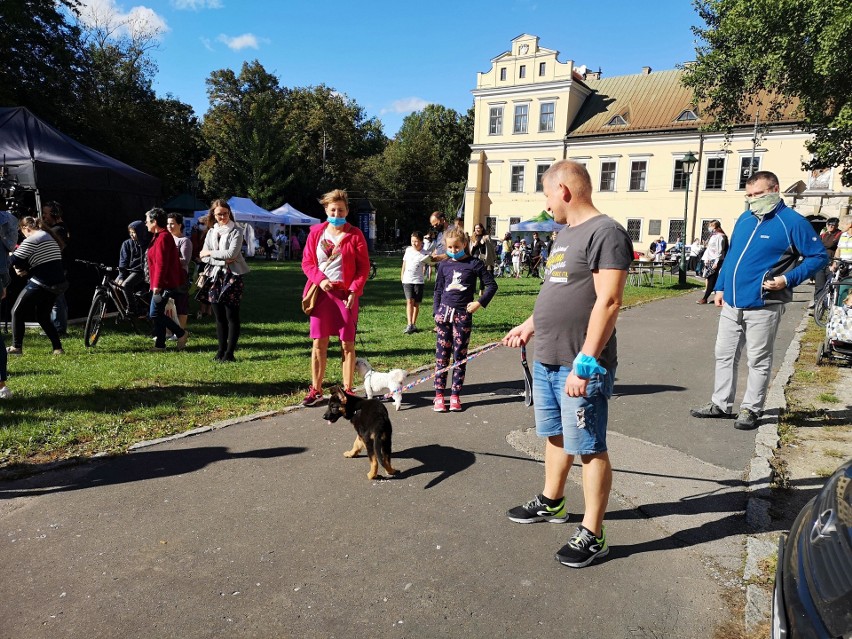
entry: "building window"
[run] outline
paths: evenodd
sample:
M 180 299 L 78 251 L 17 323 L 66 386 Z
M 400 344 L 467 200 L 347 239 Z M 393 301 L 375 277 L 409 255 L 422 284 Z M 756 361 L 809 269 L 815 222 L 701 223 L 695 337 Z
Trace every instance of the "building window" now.
M 599 191 L 615 191 L 616 171 L 616 167 L 617 163 L 614 161 L 605 161 L 601 163 L 600 187 Z
M 522 221 L 520 217 L 510 217 L 509 220 L 509 229 L 507 229 L 507 231 L 511 229 L 511 226 L 518 224 Z
M 554 131 L 555 127 L 554 117 L 555 105 L 553 102 L 546 102 L 541 104 L 540 115 L 540 125 L 539 132 L 550 132 Z
M 491 107 L 490 112 L 489 135 L 501 135 L 502 133 L 503 107 Z
M 507 69 L 504 67 L 500 69 L 500 80 L 502 81 L 506 81 L 507 77 Z
M 694 111 L 687 109 L 682 112 L 676 119 L 677 122 L 689 122 L 698 120 L 698 118 Z
M 629 189 L 632 191 L 646 191 L 647 161 L 643 160 L 634 160 L 631 164 L 631 172 Z
M 705 186 L 706 190 L 722 190 L 723 188 L 725 158 L 721 157 L 717 158 L 710 157 L 712 158 L 708 158 L 706 179 Z
M 629 237 L 631 241 L 635 242 L 639 242 L 641 239 L 641 232 L 642 220 L 637 218 L 627 218 L 627 232 Z
M 747 180 L 756 172 L 760 170 L 760 157 L 758 156 L 752 157 L 748 156 L 741 158 L 741 162 L 738 189 L 742 190 L 745 189 Z
M 708 224 L 715 219 L 711 218 L 709 219 L 702 219 L 701 221 L 700 238 L 702 242 L 706 242 L 712 234 L 708 228 Z
M 525 104 L 515 105 L 514 118 L 514 124 L 513 133 L 527 133 L 528 113 L 529 105 Z
M 540 76 L 544 76 L 546 71 L 546 63 L 544 62 L 540 62 L 539 65 L 539 71 L 538 75 Z
M 627 125 L 627 121 L 623 116 L 619 115 L 614 115 L 606 124 L 606 126 L 623 126 Z
M 661 230 L 661 220 L 649 220 L 649 227 L 648 232 L 650 236 L 655 237 L 659 237 Z
M 510 191 L 518 193 L 524 192 L 524 165 L 516 165 L 511 167 L 511 184 Z
M 488 216 L 486 219 L 486 233 L 493 238 L 496 237 L 497 218 L 493 216 Z
M 684 235 L 684 219 L 677 219 L 675 220 L 670 220 L 669 225 L 669 231 L 667 239 L 667 242 L 672 245 L 679 240 L 683 241 Z
M 551 164 L 541 164 L 537 165 L 536 178 L 536 192 L 543 192 L 543 181 L 542 181 L 544 173 L 550 168 Z
M 526 65 L 520 65 L 519 68 L 519 78 L 523 80 L 526 76 Z
M 674 173 L 673 177 L 672 190 L 686 190 L 688 176 L 684 171 L 683 160 L 679 159 L 676 159 L 674 165 Z

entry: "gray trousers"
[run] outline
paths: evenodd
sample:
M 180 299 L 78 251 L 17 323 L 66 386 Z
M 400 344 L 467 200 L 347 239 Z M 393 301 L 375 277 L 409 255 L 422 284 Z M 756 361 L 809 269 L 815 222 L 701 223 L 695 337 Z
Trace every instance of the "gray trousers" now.
M 738 365 L 744 344 L 746 348 L 748 371 L 747 384 L 741 407 L 760 414 L 764 406 L 772 369 L 773 349 L 779 323 L 785 309 L 785 304 L 776 304 L 754 309 L 741 309 L 732 307 L 725 303 L 722 309 L 719 322 L 715 350 L 716 359 L 714 392 L 712 396 L 713 403 L 727 412 L 731 413 L 736 393 Z

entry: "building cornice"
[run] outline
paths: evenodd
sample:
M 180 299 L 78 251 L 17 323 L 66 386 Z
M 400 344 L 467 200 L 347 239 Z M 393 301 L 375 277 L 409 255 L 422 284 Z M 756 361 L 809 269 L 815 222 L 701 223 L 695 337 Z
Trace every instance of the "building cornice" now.
M 563 93 L 577 90 L 584 98 L 591 94 L 591 90 L 584 86 L 571 80 L 563 80 L 551 82 L 523 85 L 517 85 L 505 87 L 485 88 L 472 89 L 471 92 L 475 98 L 499 97 L 505 99 L 510 99 L 519 95 L 525 95 L 531 93 L 539 93 L 543 91 Z M 551 100 L 553 96 L 548 96 Z

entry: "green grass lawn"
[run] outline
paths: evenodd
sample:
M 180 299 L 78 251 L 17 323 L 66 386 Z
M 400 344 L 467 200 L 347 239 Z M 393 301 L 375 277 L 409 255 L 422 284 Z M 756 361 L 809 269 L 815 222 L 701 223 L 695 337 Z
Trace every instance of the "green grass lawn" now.
M 53 357 L 48 340 L 35 329 L 27 329 L 23 357 L 9 358 L 9 385 L 16 396 L 0 403 L 0 468 L 94 453 L 120 451 L 141 440 L 164 436 L 232 417 L 282 408 L 299 402 L 310 383 L 308 323 L 299 306 L 305 279 L 298 264 L 252 261 L 242 307 L 242 334 L 235 363 L 217 364 L 211 361 L 215 351 L 215 324 L 209 319 L 188 322 L 191 335 L 186 352 L 148 353 L 153 342 L 143 334 L 135 334 L 128 326 L 108 321 L 96 348 L 84 348 L 81 327 L 72 325 L 64 342 L 65 357 Z M 431 295 L 428 290 L 418 325 L 425 331 L 405 336 L 405 304 L 399 279 L 401 257 L 378 258 L 378 277 L 369 282 L 361 302 L 357 348 L 378 369 L 400 367 L 409 370 L 434 361 L 434 336 L 431 332 Z M 476 314 L 471 348 L 499 339 L 512 327 L 530 315 L 540 286 L 537 279 L 498 279 L 500 290 L 490 306 Z M 673 283 L 666 286 L 626 288 L 625 306 L 681 293 Z M 326 385 L 341 381 L 338 341 L 331 340 Z

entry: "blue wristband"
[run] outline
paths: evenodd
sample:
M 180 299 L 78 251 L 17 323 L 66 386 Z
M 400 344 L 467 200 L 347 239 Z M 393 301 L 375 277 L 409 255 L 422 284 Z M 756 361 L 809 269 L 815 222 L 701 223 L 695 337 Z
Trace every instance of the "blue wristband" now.
M 572 365 L 572 369 L 575 375 L 582 379 L 590 379 L 593 375 L 598 374 L 605 375 L 608 371 L 600 365 L 595 358 L 587 355 L 581 352 L 576 357 Z

